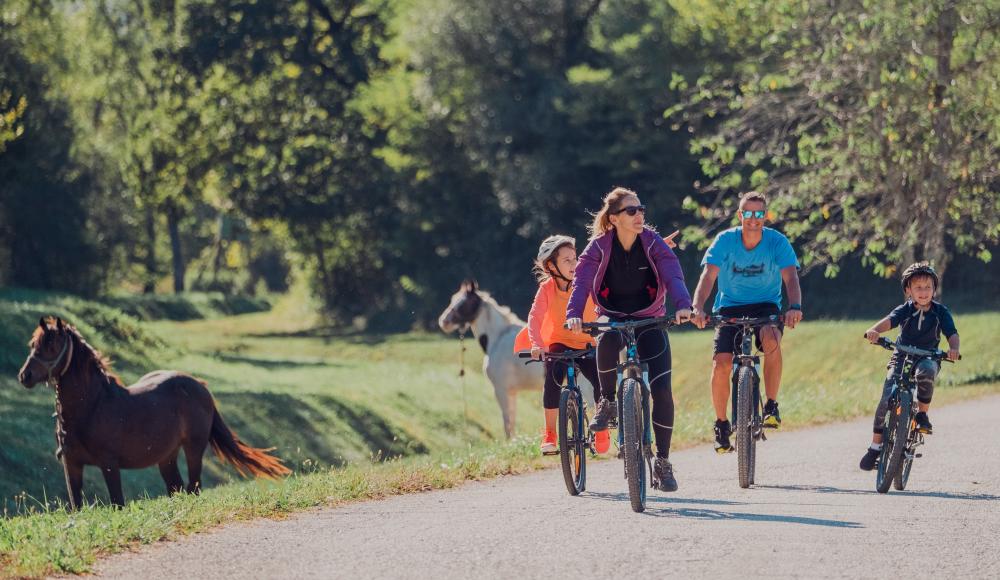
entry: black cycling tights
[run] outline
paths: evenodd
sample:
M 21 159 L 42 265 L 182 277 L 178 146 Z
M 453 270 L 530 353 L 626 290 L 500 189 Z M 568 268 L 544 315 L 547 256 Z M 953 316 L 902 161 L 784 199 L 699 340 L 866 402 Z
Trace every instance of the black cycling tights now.
M 648 372 L 652 402 L 652 418 L 657 457 L 668 458 L 674 421 L 674 406 L 671 385 L 671 353 L 667 333 L 663 330 L 655 328 L 648 328 L 637 331 L 638 354 L 641 361 L 648 364 Z M 617 331 L 607 331 L 598 338 L 597 355 L 597 363 L 602 397 L 613 401 L 616 397 L 617 380 L 616 369 L 619 359 L 619 354 L 624 346 L 624 337 Z
M 553 360 L 545 362 L 545 377 L 543 387 L 543 408 L 548 409 L 558 409 L 562 386 L 565 380 L 568 366 L 566 362 Z M 597 389 L 598 381 L 595 361 L 592 357 L 585 359 L 579 359 L 578 366 L 581 374 Z M 561 343 L 554 343 L 549 348 L 549 352 L 560 353 L 572 349 Z M 580 381 L 579 374 L 577 380 L 578 385 Z M 599 397 L 596 392 L 595 398 Z

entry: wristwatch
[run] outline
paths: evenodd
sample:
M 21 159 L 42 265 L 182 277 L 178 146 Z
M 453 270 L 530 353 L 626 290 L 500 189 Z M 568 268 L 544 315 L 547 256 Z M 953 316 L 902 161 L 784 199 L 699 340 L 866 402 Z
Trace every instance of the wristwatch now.
M 787 310 L 797 310 L 801 312 L 802 311 L 802 307 L 800 303 L 796 303 L 794 304 L 790 304 Z

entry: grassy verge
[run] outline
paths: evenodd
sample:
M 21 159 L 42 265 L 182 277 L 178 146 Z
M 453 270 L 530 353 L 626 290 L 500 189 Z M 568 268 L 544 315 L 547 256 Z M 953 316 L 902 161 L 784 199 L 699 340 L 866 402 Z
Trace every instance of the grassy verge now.
M 452 487 L 468 481 L 526 472 L 548 463 L 536 455 L 534 439 L 520 438 L 509 443 L 457 452 L 370 464 L 357 464 L 344 468 L 291 476 L 282 482 L 248 482 L 206 490 L 201 496 L 180 495 L 132 502 L 122 511 L 102 507 L 88 507 L 76 513 L 68 513 L 62 509 L 48 510 L 23 517 L 0 520 L 0 577 L 33 577 L 53 573 L 85 573 L 100 555 L 122 551 L 130 546 L 168 539 L 228 522 L 280 515 L 313 507 L 337 505 L 349 502 Z

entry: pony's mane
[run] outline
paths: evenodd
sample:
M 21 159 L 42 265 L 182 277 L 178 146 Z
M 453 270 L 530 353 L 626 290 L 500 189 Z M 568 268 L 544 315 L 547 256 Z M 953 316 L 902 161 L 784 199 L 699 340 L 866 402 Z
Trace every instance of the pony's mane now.
M 110 359 L 88 343 L 84 339 L 76 327 L 64 321 L 63 326 L 70 334 L 81 352 L 74 353 L 74 358 L 81 357 L 79 360 L 89 359 L 97 368 L 102 373 L 113 383 L 121 387 L 125 386 L 121 379 L 111 368 L 112 364 Z M 45 331 L 40 327 L 36 327 L 29 344 L 32 349 L 36 348 Z M 45 321 L 55 326 L 56 321 L 50 317 Z
M 513 313 L 509 307 L 500 305 L 488 292 L 480 290 L 478 292 L 483 301 L 494 307 L 510 324 L 516 324 L 525 325 L 524 321 L 520 319 L 517 315 Z

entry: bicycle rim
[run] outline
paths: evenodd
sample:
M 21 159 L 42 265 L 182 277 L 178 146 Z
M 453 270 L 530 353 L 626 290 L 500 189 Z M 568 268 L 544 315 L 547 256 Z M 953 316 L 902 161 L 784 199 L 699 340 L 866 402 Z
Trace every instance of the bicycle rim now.
M 750 367 L 742 367 L 739 371 L 737 394 L 736 441 L 738 460 L 738 468 L 739 484 L 741 488 L 748 488 L 753 481 L 756 443 L 752 430 L 753 424 L 752 420 L 753 416 L 752 400 L 753 380 Z
M 583 430 L 583 426 L 579 419 L 580 404 L 579 395 L 570 389 L 564 389 L 560 399 L 558 428 L 560 457 L 565 484 L 570 495 L 577 495 L 585 490 L 586 458 Z
M 911 418 L 911 403 L 909 393 L 905 391 L 900 397 L 895 408 L 890 410 L 895 414 L 891 421 L 891 427 L 888 431 L 888 441 L 883 441 L 883 448 L 886 460 L 884 468 L 880 465 L 877 483 L 877 492 L 882 493 L 888 492 L 892 482 L 901 471 Z
M 646 495 L 646 480 L 645 467 L 643 459 L 643 432 L 640 384 L 634 379 L 627 379 L 623 382 L 622 397 L 622 426 L 623 442 L 622 453 L 625 464 L 626 477 L 628 484 L 630 503 L 634 512 L 644 512 Z

